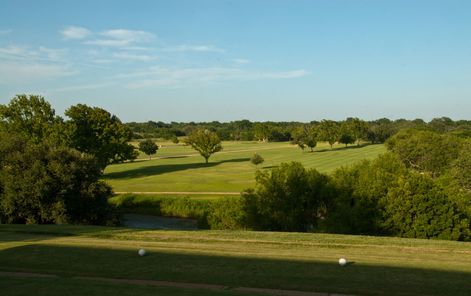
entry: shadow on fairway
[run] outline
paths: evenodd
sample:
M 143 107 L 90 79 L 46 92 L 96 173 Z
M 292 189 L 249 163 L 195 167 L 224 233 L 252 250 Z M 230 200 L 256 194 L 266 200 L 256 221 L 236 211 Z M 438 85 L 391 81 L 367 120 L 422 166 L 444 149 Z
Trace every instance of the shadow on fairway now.
M 377 145 L 375 144 L 368 143 L 364 143 L 360 145 L 353 145 L 345 147 L 337 147 L 330 149 L 332 148 L 325 148 L 313 151 L 313 153 L 320 152 L 338 151 L 354 149 L 359 149 L 372 145 Z
M 153 280 L 198 283 L 217 284 L 233 287 L 249 287 L 296 290 L 363 295 L 443 295 L 466 296 L 471 289 L 470 273 L 416 268 L 409 268 L 362 264 L 361 262 L 343 267 L 339 266 L 337 261 L 329 262 L 293 260 L 282 258 L 277 259 L 200 254 L 190 254 L 185 251 L 160 250 L 147 248 L 147 256 L 139 257 L 137 251 L 145 242 L 136 242 L 135 247 L 127 250 L 119 249 L 118 239 L 112 248 L 79 247 L 33 244 L 11 248 L 0 251 L 0 271 L 25 271 L 37 273 L 49 273 L 69 277 L 79 276 Z
M 250 158 L 237 158 L 233 159 L 211 162 L 207 163 L 200 162 L 196 163 L 176 164 L 145 166 L 137 168 L 124 171 L 116 172 L 109 173 L 104 175 L 104 179 L 128 179 L 156 175 L 173 172 L 192 169 L 207 168 L 216 166 L 225 163 L 241 162 L 245 162 L 250 161 Z
M 143 229 L 128 229 L 121 227 L 83 226 L 85 225 L 56 225 L 52 224 L 48 225 L 27 225 L 27 227 L 22 224 L 4 224 L 0 226 L 0 242 L 27 241 L 42 241 L 52 239 L 59 237 L 79 236 L 83 235 L 104 238 L 117 234 L 133 233 L 142 231 L 146 231 Z

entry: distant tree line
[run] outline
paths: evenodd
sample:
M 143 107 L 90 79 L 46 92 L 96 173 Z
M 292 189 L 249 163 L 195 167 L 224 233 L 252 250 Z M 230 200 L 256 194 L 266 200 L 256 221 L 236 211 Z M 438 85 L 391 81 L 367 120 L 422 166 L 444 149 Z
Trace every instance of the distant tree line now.
M 0 105 L 0 223 L 59 223 L 82 224 L 115 224 L 117 218 L 107 201 L 112 192 L 111 188 L 100 180 L 104 169 L 108 164 L 136 158 L 135 148 L 128 143 L 132 137 L 132 131 L 115 116 L 100 108 L 80 104 L 72 106 L 65 111 L 66 119 L 57 116 L 49 103 L 39 96 L 18 95 L 5 105 Z
M 188 135 L 195 131 L 200 129 L 212 131 L 222 140 L 245 141 L 258 141 L 271 142 L 290 141 L 302 148 L 314 148 L 319 141 L 328 142 L 331 146 L 336 142 L 347 145 L 365 141 L 373 143 L 383 143 L 389 138 L 400 130 L 408 128 L 431 131 L 439 133 L 449 133 L 459 137 L 471 137 L 471 121 L 465 120 L 454 121 L 446 117 L 440 117 L 427 122 L 420 119 L 410 120 L 401 119 L 395 120 L 384 118 L 372 121 L 366 121 L 356 118 L 348 118 L 342 121 L 325 120 L 306 123 L 296 122 L 252 122 L 248 120 L 241 120 L 222 123 L 217 121 L 209 122 L 190 123 L 175 122 L 167 123 L 150 121 L 142 123 L 130 122 L 125 125 L 132 130 L 134 139 L 161 138 L 169 140 Z

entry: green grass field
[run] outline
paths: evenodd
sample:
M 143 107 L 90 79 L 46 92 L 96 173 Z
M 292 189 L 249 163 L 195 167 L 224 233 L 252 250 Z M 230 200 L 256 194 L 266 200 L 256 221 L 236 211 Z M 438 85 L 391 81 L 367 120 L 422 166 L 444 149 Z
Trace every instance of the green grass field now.
M 315 168 L 322 172 L 328 173 L 341 166 L 351 164 L 363 159 L 371 159 L 385 151 L 384 145 L 370 145 L 359 147 L 353 146 L 346 148 L 342 145 L 336 145 L 332 151 L 326 143 L 319 143 L 314 152 L 302 151 L 297 147 L 288 143 L 231 142 L 223 142 L 224 150 L 211 156 L 209 164 L 205 164 L 203 158 L 195 151 L 187 146 L 164 143 L 152 160 L 144 156 L 134 162 L 112 165 L 106 168 L 104 178 L 113 188 L 117 192 L 239 192 L 254 185 L 254 176 L 256 167 L 250 163 L 250 157 L 255 153 L 259 153 L 266 161 L 258 168 L 265 169 L 274 167 L 283 162 L 296 161 L 303 163 L 307 168 Z
M 45 225 L 0 225 L 0 290 L 2 295 L 212 295 L 255 295 L 255 292 L 242 292 L 237 287 L 263 288 L 365 295 L 468 295 L 471 290 L 471 243 L 432 240 L 317 234 L 260 232 L 200 231 L 149 231 L 121 228 Z M 186 287 L 156 287 L 111 281 L 97 278 L 171 281 L 172 282 L 222 285 L 223 289 L 213 290 Z M 55 275 L 55 278 L 23 278 L 6 272 L 24 272 Z M 338 257 L 346 257 L 352 264 L 341 268 L 337 263 Z M 139 248 L 145 248 L 149 255 L 141 258 L 136 253 Z

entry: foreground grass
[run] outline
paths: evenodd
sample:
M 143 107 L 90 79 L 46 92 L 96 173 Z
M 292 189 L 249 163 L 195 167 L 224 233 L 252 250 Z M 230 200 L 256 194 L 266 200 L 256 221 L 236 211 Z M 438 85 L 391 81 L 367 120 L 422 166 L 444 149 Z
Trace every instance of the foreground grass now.
M 254 153 L 259 153 L 266 161 L 258 168 L 265 169 L 277 166 L 282 162 L 299 161 L 309 168 L 315 168 L 322 172 L 330 172 L 341 166 L 351 164 L 363 159 L 371 159 L 385 151 L 384 145 L 371 145 L 360 147 L 353 146 L 346 148 L 342 145 L 336 145 L 332 151 L 326 143 L 319 143 L 314 152 L 303 152 L 298 148 L 288 143 L 230 142 L 223 142 L 224 150 L 212 156 L 209 164 L 205 164 L 203 158 L 188 146 L 178 145 L 166 143 L 157 153 L 157 158 L 107 166 L 104 178 L 117 192 L 239 192 L 254 185 L 254 178 L 256 167 L 249 162 Z
M 49 295 L 59 295 L 62 288 L 82 285 L 74 276 L 89 276 L 134 279 L 148 279 L 184 282 L 218 284 L 234 287 L 238 286 L 329 292 L 363 295 L 468 295 L 471 288 L 471 244 L 447 241 L 316 234 L 254 232 L 202 231 L 148 231 L 119 228 L 61 226 L 16 226 L 0 225 L 0 271 L 24 271 L 59 275 L 61 280 L 47 279 L 35 279 L 22 289 L 35 294 L 36 287 L 46 281 L 56 281 Z M 87 282 L 87 288 L 91 290 L 90 295 L 109 295 L 99 291 L 118 288 L 101 283 Z M 0 286 L 3 290 L 18 284 L 18 279 L 1 278 Z M 352 264 L 344 268 L 337 266 L 338 257 L 346 257 Z M 237 295 L 234 291 L 220 291 L 215 294 L 191 293 L 191 295 Z M 182 289 L 169 290 L 164 295 L 190 295 Z M 141 246 L 149 252 L 149 256 L 140 257 L 135 253 Z M 146 295 L 148 287 L 141 287 L 142 291 L 134 294 Z

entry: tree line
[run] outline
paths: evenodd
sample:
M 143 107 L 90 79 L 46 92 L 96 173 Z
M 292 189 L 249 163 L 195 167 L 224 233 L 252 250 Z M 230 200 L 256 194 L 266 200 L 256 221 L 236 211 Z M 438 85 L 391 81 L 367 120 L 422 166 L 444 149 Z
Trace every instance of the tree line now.
M 421 119 L 409 120 L 404 119 L 392 120 L 386 118 L 370 121 L 366 121 L 356 118 L 348 118 L 342 121 L 324 120 L 306 123 L 298 122 L 252 122 L 248 120 L 241 120 L 222 123 L 217 121 L 209 122 L 191 122 L 187 123 L 181 122 L 173 122 L 169 123 L 150 121 L 141 123 L 131 122 L 125 125 L 132 130 L 134 139 L 161 138 L 169 140 L 189 135 L 194 131 L 200 129 L 212 131 L 222 140 L 247 141 L 271 141 L 275 142 L 284 141 L 293 141 L 305 148 L 310 148 L 314 140 L 319 141 L 325 141 L 331 143 L 335 141 L 346 145 L 356 143 L 360 140 L 375 143 L 383 143 L 389 138 L 400 130 L 410 128 L 433 131 L 440 133 L 450 133 L 460 137 L 471 137 L 471 121 L 467 120 L 454 121 L 446 117 L 440 117 L 427 122 Z

